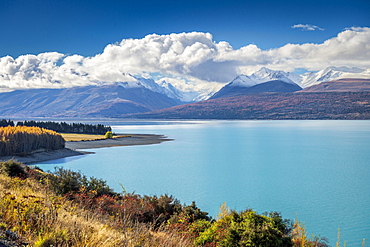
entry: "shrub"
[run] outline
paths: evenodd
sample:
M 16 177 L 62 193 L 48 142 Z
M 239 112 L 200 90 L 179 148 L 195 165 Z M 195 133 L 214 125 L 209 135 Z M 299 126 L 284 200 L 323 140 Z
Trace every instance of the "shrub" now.
M 208 246 L 252 246 L 256 247 L 269 246 L 273 246 L 290 247 L 294 245 L 289 234 L 291 230 L 289 223 L 281 218 L 280 214 L 276 213 L 271 213 L 268 215 L 260 215 L 251 210 L 247 210 L 240 213 L 233 211 L 228 215 L 210 224 L 208 228 L 202 229 L 195 241 L 195 245 Z M 207 226 L 203 224 L 202 227 Z
M 89 192 L 94 192 L 95 196 L 108 195 L 113 195 L 115 194 L 111 188 L 106 184 L 106 181 L 92 177 L 91 176 L 89 180 L 85 175 L 83 175 L 79 172 L 75 172 L 71 170 L 62 168 L 55 168 L 55 170 L 50 178 L 50 184 L 55 193 L 59 195 L 64 195 L 70 193 L 76 193 L 80 191 Z
M 0 163 L 0 172 L 5 175 L 12 177 L 23 177 L 23 178 L 27 177 L 27 174 L 24 168 L 24 165 L 14 160 L 10 160 Z
M 294 223 L 292 232 L 291 233 L 294 246 L 301 247 L 301 246 L 308 247 L 312 247 L 310 246 L 317 247 L 329 247 L 328 242 L 328 240 L 324 237 L 319 237 L 312 234 L 311 238 L 307 236 L 307 234 L 305 226 L 300 222 L 296 219 L 295 223 Z M 337 243 L 336 247 L 341 245 Z
M 113 133 L 111 131 L 107 131 L 105 134 L 105 138 L 109 139 L 113 138 Z

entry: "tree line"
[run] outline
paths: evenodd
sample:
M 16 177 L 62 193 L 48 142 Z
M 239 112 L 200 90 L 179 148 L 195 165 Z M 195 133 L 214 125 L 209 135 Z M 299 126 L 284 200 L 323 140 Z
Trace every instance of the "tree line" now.
M 1 119 L 0 122 L 0 127 L 15 126 L 13 121 L 11 120 Z
M 37 127 L 17 126 L 8 126 L 6 127 L 0 127 L 0 156 L 19 155 L 23 155 L 28 154 L 41 149 L 48 150 L 56 150 L 61 149 L 65 147 L 65 141 L 63 137 L 59 134 L 54 131 Z
M 101 124 L 92 125 L 94 124 L 72 123 L 61 122 L 45 121 L 37 121 L 29 120 L 31 121 L 24 120 L 26 121 L 21 121 L 17 122 L 16 126 L 21 126 L 38 127 L 51 130 L 62 133 L 69 133 L 92 134 L 104 134 L 107 132 L 112 130 L 110 126 L 105 126 Z M 14 121 L 2 119 L 0 122 L 0 127 L 15 126 Z

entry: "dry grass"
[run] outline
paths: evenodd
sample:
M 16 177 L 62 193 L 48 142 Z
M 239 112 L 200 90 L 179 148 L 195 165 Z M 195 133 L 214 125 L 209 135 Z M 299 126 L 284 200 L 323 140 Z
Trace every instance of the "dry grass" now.
M 61 133 L 62 137 L 67 141 L 85 141 L 92 140 L 105 139 L 105 136 L 103 135 L 85 134 L 67 133 Z
M 105 135 L 85 134 L 69 133 L 61 133 L 62 137 L 67 141 L 86 141 L 97 140 L 106 139 L 105 136 Z M 113 137 L 114 138 L 121 138 L 126 137 L 130 137 L 133 135 L 118 135 Z
M 58 197 L 45 186 L 31 179 L 27 179 L 11 178 L 4 175 L 0 174 L 0 220 L 3 226 L 23 237 L 24 240 L 32 246 L 40 247 L 43 246 L 110 246 L 140 246 L 145 247 L 154 246 L 182 246 L 187 247 L 192 245 L 178 234 L 170 232 L 166 230 L 158 231 L 153 231 L 149 225 L 129 222 L 124 228 L 114 228 L 115 221 L 114 217 L 105 217 L 83 209 L 62 197 Z

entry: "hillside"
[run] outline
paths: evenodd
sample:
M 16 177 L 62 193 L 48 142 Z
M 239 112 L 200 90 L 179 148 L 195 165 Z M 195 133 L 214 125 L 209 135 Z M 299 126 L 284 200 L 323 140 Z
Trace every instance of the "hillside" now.
M 370 91 L 370 79 L 361 79 L 343 78 L 345 79 L 341 79 L 323 82 L 319 84 L 309 87 L 306 88 L 301 91 L 305 92 L 346 92 L 344 91 L 351 92 Z
M 152 91 L 144 87 L 136 87 L 126 88 L 118 84 L 109 84 L 111 85 L 93 86 L 77 87 L 62 89 L 41 89 L 19 90 L 0 94 L 0 115 L 11 117 L 112 117 L 118 117 L 123 114 L 142 112 L 147 112 L 155 109 L 159 109 L 169 107 L 180 104 L 180 101 L 169 97 L 164 94 Z
M 370 119 L 370 92 L 320 92 L 314 93 L 296 92 L 294 93 L 273 93 L 253 94 L 209 100 L 195 103 L 172 107 L 168 109 L 159 110 L 149 113 L 130 115 L 127 117 L 145 118 L 191 119 L 288 119 Z
M 141 246 L 145 247 L 160 246 L 193 246 L 189 240 L 182 237 L 180 233 L 166 229 L 154 229 L 155 218 L 165 217 L 159 211 L 171 216 L 170 210 L 176 206 L 181 207 L 179 203 L 174 202 L 174 198 L 166 196 L 142 198 L 134 193 L 122 195 L 115 193 L 107 186 L 105 181 L 93 177 L 89 178 L 73 171 L 60 169 L 52 174 L 48 174 L 38 170 L 34 170 L 10 160 L 6 162 L 0 162 L 0 246 L 10 247 L 17 246 L 34 246 L 38 247 L 47 246 L 73 247 L 82 246 L 124 246 L 130 247 Z M 139 218 L 146 213 L 147 217 Z

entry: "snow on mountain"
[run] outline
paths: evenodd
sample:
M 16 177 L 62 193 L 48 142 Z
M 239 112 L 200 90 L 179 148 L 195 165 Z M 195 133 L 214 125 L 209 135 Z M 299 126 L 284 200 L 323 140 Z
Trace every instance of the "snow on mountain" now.
M 121 82 L 111 83 L 114 84 L 118 85 L 124 88 L 137 88 L 144 87 L 144 85 L 138 81 L 124 81 L 126 82 Z
M 300 82 L 301 86 L 304 88 L 322 83 L 323 82 L 333 80 L 339 78 L 342 73 L 342 72 L 332 70 L 331 68 L 326 68 L 326 69 L 316 72 L 309 72 L 305 74 L 302 76 L 302 80 Z
M 300 78 L 300 76 L 293 73 L 281 71 L 277 71 L 273 70 L 263 67 L 258 71 L 249 76 L 245 75 L 240 75 L 233 80 L 229 85 L 232 86 L 251 87 L 265 82 L 277 80 L 285 82 L 291 84 L 295 84 Z
M 303 75 L 301 80 L 298 84 L 303 88 L 319 84 L 323 82 L 339 79 L 344 78 L 370 78 L 370 69 L 366 70 L 358 68 L 336 67 L 332 66 L 317 72 L 309 72 Z
M 152 78 L 134 77 L 136 79 L 145 87 L 151 90 L 152 91 L 164 94 L 172 98 L 176 97 L 172 91 L 168 89 L 168 85 L 167 87 L 164 87 L 156 83 Z M 171 94 L 172 96 L 172 97 L 170 96 Z
M 194 95 L 192 101 L 195 102 L 207 100 L 215 94 L 218 90 L 206 90 L 208 91 L 204 91 L 197 95 Z
M 179 99 L 183 101 L 183 92 L 180 91 L 171 84 L 164 80 L 163 80 L 158 83 L 159 85 L 164 91 L 167 96 L 171 98 Z
M 251 87 L 260 83 L 259 81 L 254 80 L 250 77 L 242 74 L 242 75 L 237 76 L 229 85 L 232 86 Z
M 152 78 L 143 78 L 143 77 L 128 75 L 131 76 L 133 80 L 132 81 L 118 82 L 114 84 L 116 84 L 123 87 L 124 88 L 136 88 L 143 87 L 155 92 L 163 94 L 171 98 L 175 99 L 182 100 L 183 96 L 182 94 L 183 93 L 178 90 L 171 84 L 165 81 L 160 81 L 159 83 L 155 82 Z
M 294 73 L 281 71 L 277 71 L 269 69 L 264 67 L 249 76 L 245 75 L 239 75 L 228 85 L 233 86 L 238 86 L 249 87 L 257 85 L 268 81 L 277 80 L 283 81 L 291 84 L 295 83 L 304 88 L 324 82 L 344 78 L 362 78 L 366 79 L 370 78 L 370 69 L 366 70 L 358 68 L 338 67 L 332 67 L 334 66 L 315 72 L 310 72 L 300 75 Z
M 251 79 L 260 82 L 258 83 L 263 83 L 269 81 L 277 80 L 292 84 L 294 84 L 294 81 L 291 79 L 294 79 L 294 76 L 295 74 L 287 72 L 281 71 L 277 71 L 273 70 L 263 67 L 258 71 L 254 73 L 250 76 Z
M 263 83 L 277 80 L 294 85 L 296 84 L 301 87 L 304 88 L 319 84 L 323 82 L 345 78 L 357 78 L 370 79 L 370 69 L 366 70 L 358 68 L 338 67 L 331 67 L 315 72 L 309 72 L 302 75 L 296 74 L 291 72 L 287 72 L 269 69 L 263 66 L 262 68 L 250 75 L 246 75 L 242 74 L 237 77 L 226 86 L 231 87 L 252 87 Z M 194 102 L 206 100 L 213 96 L 220 88 L 203 87 L 197 91 L 182 91 L 178 89 L 170 83 L 162 79 L 163 80 L 156 81 L 151 78 L 146 78 L 125 74 L 128 77 L 133 78 L 131 80 L 115 83 L 125 88 L 136 88 L 143 87 L 155 92 L 163 94 L 173 99 L 179 100 L 183 102 Z
M 237 77 L 227 85 L 233 87 L 252 87 L 267 82 L 277 80 L 292 84 L 296 84 L 303 88 L 319 84 L 323 82 L 345 78 L 357 78 L 370 79 L 370 69 L 366 70 L 358 68 L 338 67 L 331 67 L 315 72 L 309 72 L 301 75 L 290 72 L 272 70 L 264 67 L 250 75 L 246 75 L 242 74 Z M 151 78 L 145 78 L 126 74 L 133 79 L 131 80 L 115 83 L 125 88 L 134 88 L 143 87 L 155 92 L 163 94 L 173 99 L 179 100 L 183 102 L 193 102 L 207 100 L 219 90 L 219 88 L 201 88 L 203 90 L 187 92 L 179 90 L 170 83 L 164 80 L 155 81 Z

